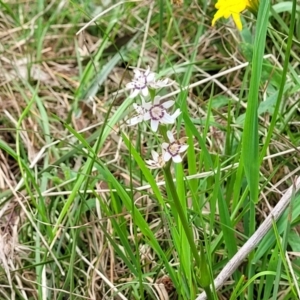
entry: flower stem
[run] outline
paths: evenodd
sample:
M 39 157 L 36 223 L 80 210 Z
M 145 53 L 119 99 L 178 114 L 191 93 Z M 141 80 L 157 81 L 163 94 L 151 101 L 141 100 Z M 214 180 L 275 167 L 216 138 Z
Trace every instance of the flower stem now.
M 206 294 L 208 300 L 213 300 L 214 298 L 212 294 L 211 290 L 209 286 L 205 287 L 203 287 L 204 290 Z
M 194 257 L 198 267 L 201 263 L 201 259 L 197 249 L 195 245 L 195 242 L 192 233 L 191 229 L 188 224 L 188 222 L 186 216 L 183 211 L 181 205 L 176 189 L 175 185 L 173 181 L 170 168 L 171 164 L 167 164 L 165 168 L 164 169 L 165 179 L 171 193 L 174 203 L 175 206 L 179 216 L 184 230 L 188 240 Z
M 185 233 L 187 238 L 197 266 L 196 269 L 197 269 L 201 271 L 200 272 L 205 270 L 200 270 L 200 266 L 204 264 L 201 264 L 201 258 L 197 249 L 193 235 L 192 230 L 189 225 L 185 213 L 184 213 L 179 199 L 173 179 L 171 173 L 171 163 L 169 162 L 164 168 L 164 172 L 166 183 L 168 186 L 172 196 L 174 204 L 182 224 Z M 207 296 L 208 300 L 214 299 L 210 289 L 209 285 L 205 287 L 203 287 Z

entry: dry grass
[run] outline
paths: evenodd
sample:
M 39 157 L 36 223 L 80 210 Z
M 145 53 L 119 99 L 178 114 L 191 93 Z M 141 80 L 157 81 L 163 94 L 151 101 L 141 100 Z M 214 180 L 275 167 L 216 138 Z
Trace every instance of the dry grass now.
M 128 98 L 124 88 L 132 73 L 129 67 L 139 64 L 160 69 L 160 75 L 176 81 L 171 92 L 183 104 L 181 88 L 188 85 L 187 106 L 190 118 L 203 137 L 214 166 L 219 162 L 222 173 L 221 184 L 232 213 L 236 209 L 230 206 L 239 192 L 226 193 L 226 187 L 232 191 L 239 161 L 239 147 L 243 130 L 249 84 L 247 65 L 247 44 L 241 42 L 240 33 L 230 25 L 211 28 L 210 21 L 215 9 L 209 1 L 206 6 L 194 1 L 186 6 L 166 4 L 163 21 L 164 32 L 160 51 L 159 2 L 145 1 L 117 5 L 77 36 L 76 32 L 90 20 L 95 11 L 108 9 L 114 1 L 101 8 L 101 3 L 52 1 L 43 8 L 39 7 L 42 1 L 35 3 L 26 0 L 21 3 L 9 1 L 0 14 L 0 160 L 0 299 L 173 299 L 187 299 L 176 290 L 164 263 L 138 226 L 133 211 L 128 210 L 104 170 L 108 169 L 128 193 L 170 261 L 170 265 L 180 272 L 181 256 L 174 245 L 172 231 L 169 227 L 173 208 L 164 185 L 162 172 L 153 175 L 161 189 L 167 209 L 158 204 L 136 162 L 131 159 L 120 133 L 126 133 L 142 155 L 146 157 L 157 140 L 147 129 L 140 132 L 125 125 L 129 110 L 123 112 L 122 118 L 114 124 L 97 153 L 97 160 L 80 186 L 75 186 L 93 154 L 90 150 L 102 134 L 108 120 Z M 299 172 L 299 128 L 298 81 L 290 72 L 287 81 L 291 86 L 285 93 L 280 116 L 260 170 L 260 201 L 256 208 L 258 226 L 263 220 Z M 203 215 L 197 217 L 193 207 L 193 190 L 187 193 L 188 204 L 187 214 L 194 223 L 195 238 L 205 240 L 206 233 L 211 234 L 213 278 L 229 258 L 223 242 L 216 242 L 222 234 L 217 210 L 214 224 L 210 221 L 211 207 L 210 197 L 214 192 L 214 172 L 201 161 L 196 163 L 197 174 L 189 174 L 186 159 L 184 165 L 188 181 L 197 178 L 200 187 L 197 193 L 203 208 Z M 280 76 L 282 59 L 276 46 L 270 48 L 265 60 L 266 68 L 260 90 L 262 103 L 280 88 L 276 76 Z M 240 206 L 240 213 L 233 218 L 238 246 L 242 245 L 248 232 L 243 220 L 246 207 Z M 269 104 L 259 115 L 260 145 L 264 144 L 272 116 Z M 72 192 L 78 188 L 78 192 L 62 220 L 58 221 Z M 196 139 L 194 146 L 197 158 L 201 157 L 201 146 Z M 295 56 L 290 63 L 295 66 L 295 73 L 300 74 Z M 256 20 L 246 13 L 247 22 L 255 24 Z M 292 268 L 298 269 L 298 258 Z M 180 135 L 186 135 L 182 125 Z M 232 141 L 228 149 L 228 136 Z M 293 220 L 297 224 L 299 219 L 295 216 Z M 297 251 L 291 244 L 289 250 Z M 200 287 L 194 287 L 197 295 Z M 283 284 L 280 290 L 287 291 Z

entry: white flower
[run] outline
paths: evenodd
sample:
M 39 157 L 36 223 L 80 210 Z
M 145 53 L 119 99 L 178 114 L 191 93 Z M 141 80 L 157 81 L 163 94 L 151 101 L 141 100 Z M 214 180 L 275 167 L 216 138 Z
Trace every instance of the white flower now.
M 167 78 L 163 80 L 158 80 L 153 82 L 151 85 L 151 87 L 155 89 L 162 88 L 168 86 L 169 86 L 174 83 L 171 80 L 170 82 L 168 78 Z
M 188 145 L 184 144 L 182 144 L 174 139 L 173 134 L 169 131 L 167 131 L 167 135 L 170 142 L 169 144 L 164 142 L 162 145 L 162 147 L 164 151 L 163 158 L 165 162 L 169 161 L 172 157 L 173 162 L 178 163 L 182 161 L 182 159 L 180 155 L 178 154 L 184 152 L 188 147 Z
M 154 73 L 150 71 L 150 67 L 148 66 L 146 71 L 140 71 L 139 69 L 135 69 L 133 70 L 134 74 L 134 76 L 131 82 L 129 82 L 126 86 L 127 88 L 132 90 L 130 97 L 133 98 L 137 96 L 139 94 L 141 94 L 146 97 L 149 93 L 149 87 L 155 89 L 161 88 L 169 85 L 168 80 L 169 79 L 155 81 L 155 77 L 155 73 Z
M 160 96 L 155 96 L 153 103 L 149 102 L 146 103 L 142 98 L 142 105 L 140 106 L 134 103 L 134 107 L 138 114 L 137 116 L 129 120 L 128 123 L 130 125 L 134 125 L 140 122 L 150 120 L 151 127 L 152 131 L 156 132 L 158 128 L 159 124 L 174 124 L 176 119 L 181 113 L 180 109 L 178 109 L 171 115 L 165 111 L 169 108 L 174 105 L 175 101 L 171 100 L 167 101 L 163 103 L 160 103 Z
M 164 166 L 165 162 L 166 161 L 164 161 L 162 156 L 158 156 L 160 155 L 156 152 L 157 151 L 151 150 L 152 158 L 154 159 L 150 160 L 147 160 L 145 161 L 148 165 L 149 168 L 152 169 L 162 168 Z
M 152 131 L 156 132 L 158 128 L 159 124 L 174 124 L 176 119 L 181 113 L 180 109 L 176 110 L 173 115 L 168 114 L 166 110 L 167 109 L 174 105 L 175 101 L 171 100 L 167 101 L 163 103 L 160 103 L 160 96 L 155 96 L 153 104 L 149 102 L 144 105 L 146 112 L 144 116 L 144 121 L 150 120 L 151 126 Z
M 134 109 L 136 110 L 137 114 L 136 116 L 128 120 L 127 123 L 130 126 L 135 125 L 143 121 L 144 120 L 144 116 L 146 112 L 144 106 L 143 108 L 144 101 L 142 98 L 143 103 L 142 106 L 135 103 L 133 105 Z

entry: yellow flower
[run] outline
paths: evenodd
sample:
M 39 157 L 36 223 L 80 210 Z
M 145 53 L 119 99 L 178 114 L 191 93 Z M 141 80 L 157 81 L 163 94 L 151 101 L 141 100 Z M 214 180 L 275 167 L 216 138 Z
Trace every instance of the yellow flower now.
M 242 23 L 240 17 L 240 13 L 246 9 L 246 8 L 250 8 L 254 10 L 258 4 L 258 0 L 218 0 L 218 1 L 215 6 L 218 10 L 214 16 L 213 21 L 212 19 L 212 24 L 214 27 L 215 22 L 222 17 L 229 18 L 231 15 L 236 25 L 239 30 L 242 30 Z

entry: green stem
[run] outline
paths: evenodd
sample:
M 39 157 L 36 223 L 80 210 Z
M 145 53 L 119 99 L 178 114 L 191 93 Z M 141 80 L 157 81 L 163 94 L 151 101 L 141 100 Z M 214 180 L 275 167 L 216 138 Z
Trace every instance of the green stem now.
M 199 268 L 200 270 L 201 262 L 201 258 L 198 252 L 193 235 L 191 228 L 189 226 L 186 216 L 183 211 L 182 208 L 176 189 L 171 172 L 171 163 L 169 162 L 164 168 L 164 172 L 166 183 L 168 186 L 172 196 L 173 202 L 174 204 L 182 224 L 185 233 L 187 238 L 197 266 L 197 270 Z M 207 300 L 212 300 L 214 299 L 210 289 L 209 285 L 205 287 L 203 287 L 207 296 Z
M 214 299 L 213 295 L 209 286 L 205 287 L 203 287 L 204 290 L 206 294 L 208 300 Z
M 260 154 L 260 162 L 262 162 L 268 147 L 273 134 L 276 123 L 278 119 L 277 118 L 279 111 L 280 106 L 284 91 L 285 84 L 287 80 L 287 73 L 289 66 L 289 61 L 292 49 L 294 28 L 296 21 L 296 8 L 297 2 L 298 1 L 294 0 L 291 2 L 293 3 L 292 7 L 291 18 L 289 29 L 289 33 L 287 42 L 285 55 L 284 64 L 281 77 L 281 83 L 279 88 L 278 95 L 271 122 L 269 126 L 268 132 L 264 142 L 264 146 Z
M 176 189 L 171 173 L 171 167 L 170 169 L 171 164 L 167 164 L 165 168 L 164 169 L 165 179 L 168 186 L 172 195 L 173 201 L 178 213 L 186 235 L 188 240 L 195 259 L 198 267 L 199 267 L 201 263 L 201 259 L 197 249 L 195 245 L 195 243 L 191 229 L 188 224 L 187 218 L 186 217 L 182 209 L 181 205 Z

